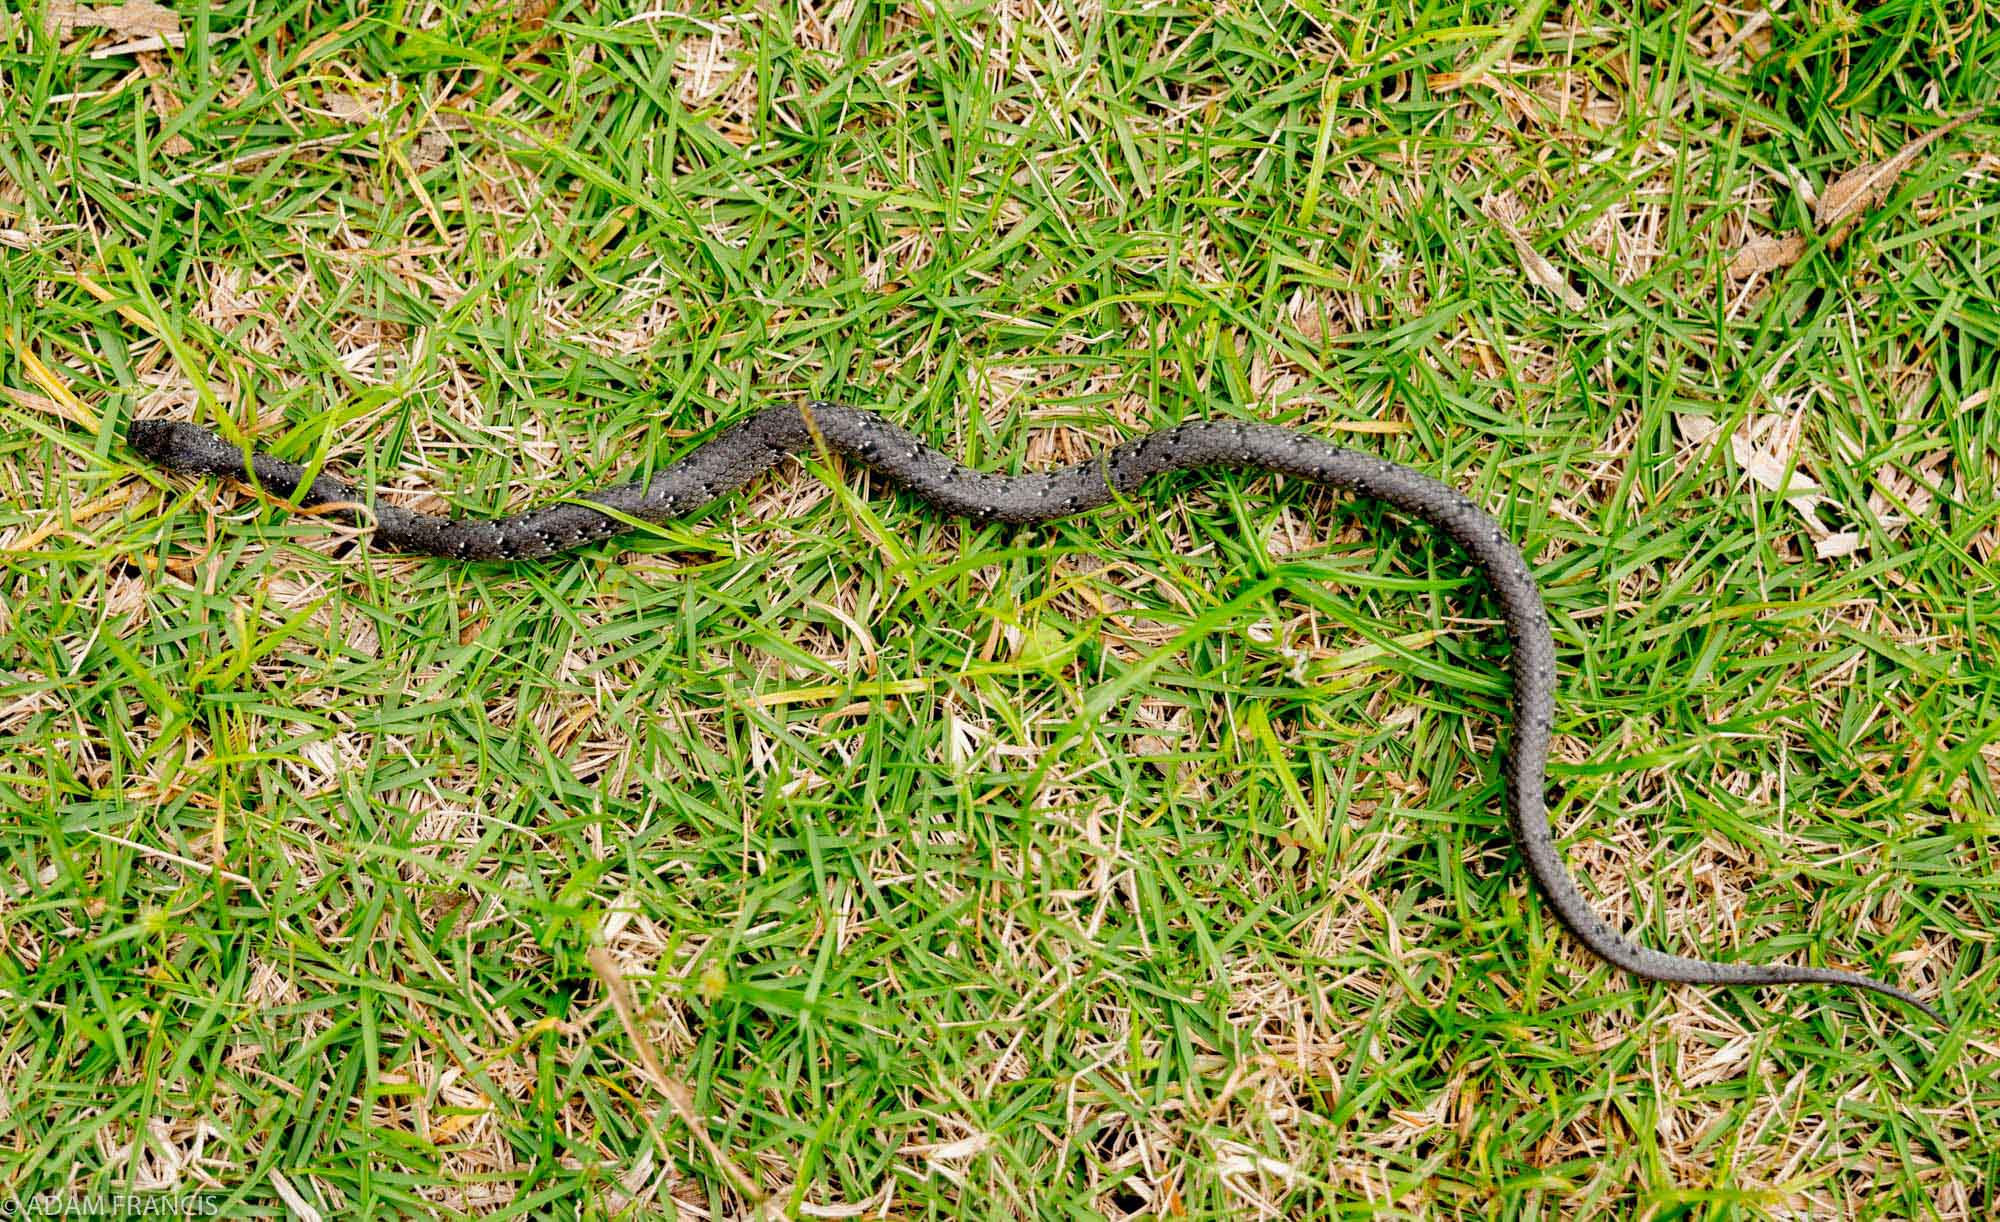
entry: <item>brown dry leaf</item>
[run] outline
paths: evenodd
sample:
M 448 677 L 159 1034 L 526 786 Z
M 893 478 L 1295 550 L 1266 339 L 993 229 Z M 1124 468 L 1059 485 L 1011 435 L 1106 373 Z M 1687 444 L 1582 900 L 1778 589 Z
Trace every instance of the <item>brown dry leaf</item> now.
M 1732 455 L 1752 480 L 1770 492 L 1783 491 L 1786 500 L 1805 517 L 1810 528 L 1818 525 L 1813 512 L 1824 500 L 1819 483 L 1795 464 L 1795 456 L 1788 445 L 1784 450 L 1770 443 L 1759 444 L 1740 431 L 1730 436 Z
M 1568 310 L 1581 312 L 1587 304 L 1584 296 L 1573 288 L 1561 271 L 1542 255 L 1513 227 L 1502 222 L 1503 228 L 1512 242 L 1524 271 L 1530 281 L 1559 298 Z
M 1571 310 L 1583 310 L 1584 295 L 1570 287 L 1570 280 L 1556 265 L 1549 262 L 1522 234 L 1514 222 L 1520 218 L 1520 206 L 1509 191 L 1480 201 L 1480 208 L 1490 222 L 1494 222 L 1514 245 L 1514 258 L 1520 259 L 1520 268 L 1534 284 L 1553 294 Z
M 343 122 L 356 125 L 365 125 L 373 122 L 379 117 L 381 104 L 380 96 L 334 92 L 325 97 L 323 103 L 325 110 L 335 118 Z
M 144 52 L 137 56 L 138 65 L 148 78 L 150 95 L 156 113 L 163 122 L 172 118 L 183 108 L 168 86 L 169 69 L 157 52 Z M 193 150 L 192 143 L 178 133 L 166 138 L 159 146 L 159 151 L 169 156 L 183 156 Z
M 1732 456 L 1753 482 L 1770 492 L 1783 491 L 1787 503 L 1799 513 L 1806 532 L 1813 538 L 1816 553 L 1823 559 L 1850 554 L 1862 544 L 1858 535 L 1851 532 L 1832 533 L 1818 518 L 1817 511 L 1827 500 L 1822 486 L 1804 470 L 1798 455 L 1798 423 L 1753 417 L 1742 421 L 1728 438 Z M 1706 445 L 1721 435 L 1722 425 L 1710 418 L 1675 412 L 1675 423 L 1680 434 L 1696 445 Z
M 1760 9 L 1751 13 L 1745 21 L 1710 58 L 1710 66 L 1718 69 L 1730 67 L 1740 55 L 1753 64 L 1767 54 L 1772 44 L 1771 15 L 1768 10 Z M 1728 29 L 1735 15 L 1725 14 L 1719 16 L 1709 30 L 1717 34 Z
M 1840 246 L 1852 221 L 1865 211 L 1884 202 L 1898 180 L 1925 147 L 1973 118 L 1979 112 L 1967 112 L 1912 140 L 1891 157 L 1854 168 L 1830 184 L 1814 205 L 1814 223 L 1826 237 L 1829 251 Z M 1803 256 L 1808 244 L 1804 235 L 1793 235 L 1782 238 L 1759 237 L 1746 244 L 1736 255 L 1728 269 L 1730 277 L 1740 279 L 1789 266 Z
M 149 0 L 131 0 L 127 3 L 96 8 L 58 1 L 47 6 L 44 26 L 53 35 L 79 28 L 97 28 L 121 35 L 162 37 L 180 32 L 177 13 Z
M 1798 453 L 1800 422 L 1796 416 L 1787 422 L 1764 417 L 1748 419 L 1729 438 L 1733 457 L 1754 482 L 1770 492 L 1783 492 L 1786 502 L 1799 514 L 1804 531 L 1812 539 L 1816 557 L 1834 558 L 1851 554 L 1863 544 L 1859 535 L 1846 532 L 1850 537 L 1830 531 L 1818 518 L 1819 508 L 1829 502 L 1820 483 L 1807 473 Z
M 418 135 L 409 154 L 412 164 L 419 170 L 432 168 L 443 163 L 446 159 L 452 147 L 451 137 L 444 131 L 436 128 L 427 128 Z
M 1870 208 L 1877 206 L 1886 199 L 1896 181 L 1925 147 L 1972 119 L 1979 112 L 1967 112 L 1908 142 L 1894 155 L 1882 161 L 1860 166 L 1839 178 L 1822 193 L 1814 208 L 1814 220 L 1822 232 L 1829 232 Z M 1836 240 L 1830 236 L 1829 246 Z
M 1790 235 L 1782 238 L 1758 237 L 1741 248 L 1728 268 L 1728 275 L 1735 279 L 1745 279 L 1757 274 L 1771 272 L 1790 265 L 1803 256 L 1807 247 L 1807 239 L 1798 235 Z
M 1721 430 L 1721 426 L 1713 418 L 1677 412 L 1674 417 L 1678 432 L 1693 444 L 1702 445 L 1710 443 Z
M 1486 197 L 1481 202 L 1481 212 L 1507 235 L 1527 278 L 1533 283 L 1558 297 L 1570 311 L 1581 311 L 1587 302 L 1583 295 L 1571 287 L 1565 275 L 1551 262 L 1537 251 L 1522 234 L 1518 222 L 1523 214 L 1521 206 L 1510 190 Z

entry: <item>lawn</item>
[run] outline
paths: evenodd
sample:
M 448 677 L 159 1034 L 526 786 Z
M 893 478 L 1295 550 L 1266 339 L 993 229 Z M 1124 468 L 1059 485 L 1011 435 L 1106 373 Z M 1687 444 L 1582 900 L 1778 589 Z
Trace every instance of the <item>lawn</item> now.
M 226 1213 L 881 1217 L 1992 1217 L 2000 1151 L 1995 854 L 2000 845 L 2000 17 L 1981 5 L 1307 2 L 673 6 L 248 3 L 0 13 L 0 1191 L 204 1194 Z M 162 475 L 123 444 L 133 416 L 229 421 L 276 452 L 376 483 L 406 505 L 496 514 L 644 474 L 760 404 L 818 396 L 874 406 L 975 466 L 1030 471 L 1196 415 L 1285 423 L 1396 458 L 1463 489 L 1507 524 L 1544 585 L 1561 658 L 1552 810 L 1568 862 L 1598 906 L 1649 946 L 1729 960 L 1854 966 L 1920 991 L 1951 1023 L 1840 988 L 1721 990 L 1641 982 L 1590 957 L 1528 885 L 1499 804 L 1508 656 L 1490 591 L 1453 548 L 1377 505 L 1266 476 L 1173 476 L 1130 504 L 1027 530 L 948 520 L 849 464 L 803 461 L 696 516 L 549 562 L 471 565 L 400 555 L 240 485 Z

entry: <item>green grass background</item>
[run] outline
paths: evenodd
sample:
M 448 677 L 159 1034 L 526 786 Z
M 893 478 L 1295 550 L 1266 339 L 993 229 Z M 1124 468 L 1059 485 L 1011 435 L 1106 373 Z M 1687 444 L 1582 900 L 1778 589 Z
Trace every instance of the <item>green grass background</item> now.
M 2000 428 L 1994 17 L 1975 4 L 1622 5 L 1029 3 L 662 8 L 281 2 L 181 8 L 186 45 L 136 53 L 89 27 L 50 37 L 36 7 L 0 17 L 0 1186 L 15 1192 L 214 1188 L 234 1211 L 725 1216 L 749 1203 L 670 1109 L 585 956 L 605 946 L 643 1009 L 642 1035 L 770 1209 L 805 1216 L 1991 1216 L 2000 1099 L 1990 1007 L 2000 689 L 1994 639 Z M 1866 967 L 1938 998 L 1952 1027 L 1840 990 L 1718 992 L 1635 982 L 1582 953 L 1525 884 L 1498 805 L 1506 658 L 1489 595 L 1452 550 L 1372 506 L 1265 478 L 1176 477 L 1131 506 L 1032 531 L 948 522 L 851 469 L 809 463 L 688 521 L 554 563 L 474 567 L 396 556 L 234 487 L 161 477 L 120 443 L 135 413 L 220 420 L 431 505 L 488 514 L 626 479 L 773 397 L 874 404 L 973 464 L 1024 470 L 1199 413 L 1294 423 L 1434 472 L 1497 511 L 1537 565 L 1561 649 L 1555 816 L 1584 887 L 1648 943 L 1688 953 Z M 1969 111 L 1984 113 L 1921 152 L 1843 240 L 1747 280 L 1725 270 L 1748 241 L 1815 231 L 1810 200 L 1842 175 Z M 1582 300 L 1525 276 L 1518 235 Z

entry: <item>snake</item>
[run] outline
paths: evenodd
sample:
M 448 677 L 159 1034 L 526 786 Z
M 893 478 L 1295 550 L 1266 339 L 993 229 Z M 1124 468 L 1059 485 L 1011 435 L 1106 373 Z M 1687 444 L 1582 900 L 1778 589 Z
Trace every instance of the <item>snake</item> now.
M 443 517 L 379 502 L 371 491 L 227 439 L 195 423 L 157 418 L 131 420 L 126 441 L 142 457 L 173 472 L 246 481 L 277 497 L 371 529 L 375 545 L 461 561 L 515 561 L 550 557 L 651 524 L 691 515 L 797 454 L 844 455 L 943 512 L 983 523 L 1033 524 L 1052 521 L 1135 496 L 1150 477 L 1197 469 L 1261 471 L 1330 486 L 1423 522 L 1456 545 L 1489 582 L 1497 597 L 1510 647 L 1512 744 L 1502 757 L 1507 823 L 1529 874 L 1562 926 L 1592 955 L 1634 976 L 1653 981 L 1719 986 L 1822 984 L 1869 990 L 1915 1007 L 1943 1026 L 1941 1011 L 1904 988 L 1860 972 L 1832 967 L 1708 960 L 1655 950 L 1629 939 L 1596 911 L 1566 867 L 1550 824 L 1546 788 L 1555 712 L 1557 653 L 1541 591 L 1523 554 L 1499 523 L 1465 494 L 1415 469 L 1290 428 L 1226 418 L 1199 418 L 1134 436 L 1082 462 L 1039 473 L 999 474 L 966 466 L 873 410 L 814 401 L 765 407 L 734 423 L 644 480 L 606 488 L 515 515 L 490 519 Z

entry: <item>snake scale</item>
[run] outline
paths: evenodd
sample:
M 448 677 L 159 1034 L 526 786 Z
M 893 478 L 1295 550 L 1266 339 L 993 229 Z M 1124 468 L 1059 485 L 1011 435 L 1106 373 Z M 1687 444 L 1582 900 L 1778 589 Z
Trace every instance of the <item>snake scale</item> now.
M 1090 460 L 1040 474 L 1004 475 L 971 469 L 872 411 L 823 402 L 763 409 L 721 432 L 645 482 L 610 487 L 569 502 L 494 520 L 449 519 L 378 503 L 368 491 L 323 474 L 306 483 L 306 469 L 260 452 L 248 452 L 197 425 L 155 419 L 130 422 L 127 440 L 146 458 L 175 472 L 250 480 L 268 492 L 347 520 L 372 524 L 376 544 L 467 561 L 513 560 L 549 556 L 629 530 L 629 518 L 657 522 L 693 513 L 804 450 L 846 455 L 945 512 L 980 521 L 1035 524 L 1094 509 L 1136 491 L 1151 476 L 1197 468 L 1261 470 L 1318 482 L 1380 501 L 1437 529 L 1463 550 L 1492 583 L 1504 613 L 1513 673 L 1512 749 L 1504 761 L 1509 823 L 1529 872 L 1563 925 L 1593 954 L 1636 976 L 1659 981 L 1742 986 L 1818 983 L 1858 987 L 1896 998 L 1943 1022 L 1935 1008 L 1897 985 L 1843 969 L 1707 961 L 1644 948 L 1622 935 L 1595 911 L 1564 866 L 1546 814 L 1545 775 L 1553 724 L 1556 656 L 1543 601 L 1525 559 L 1496 521 L 1461 493 L 1415 470 L 1287 428 L 1207 418 L 1131 438 Z

